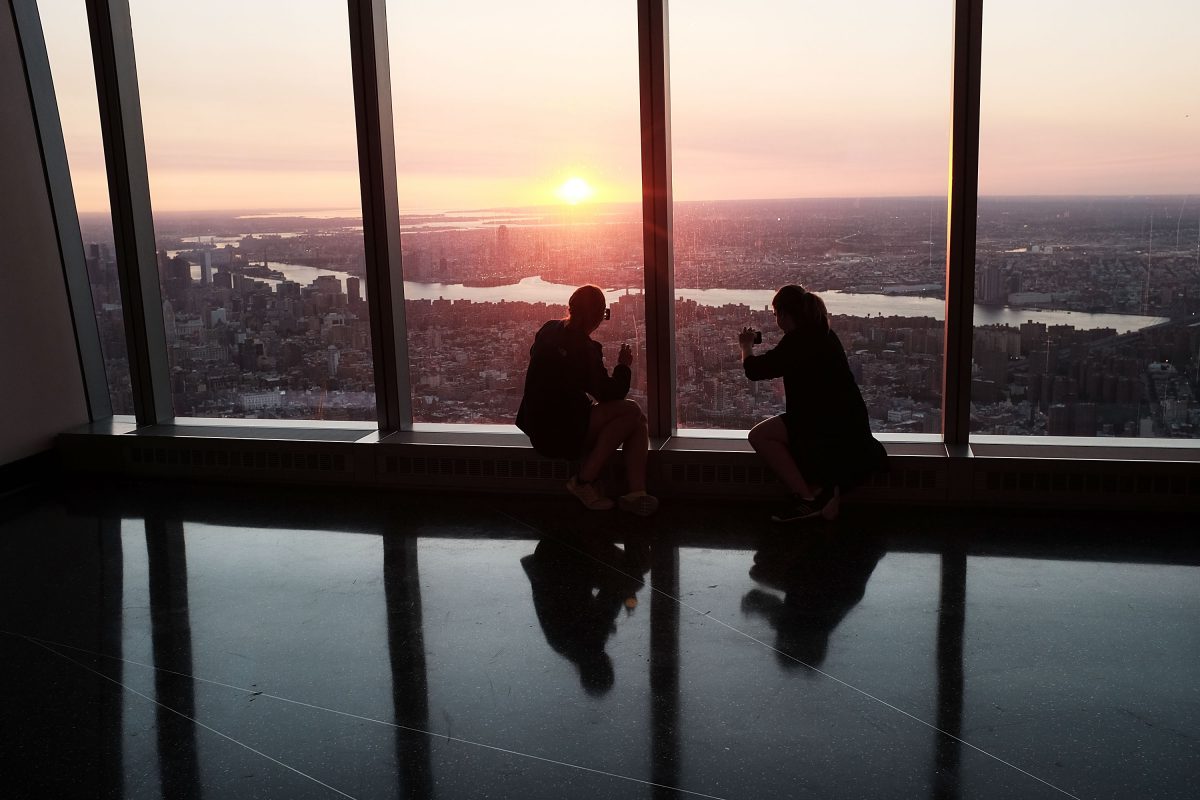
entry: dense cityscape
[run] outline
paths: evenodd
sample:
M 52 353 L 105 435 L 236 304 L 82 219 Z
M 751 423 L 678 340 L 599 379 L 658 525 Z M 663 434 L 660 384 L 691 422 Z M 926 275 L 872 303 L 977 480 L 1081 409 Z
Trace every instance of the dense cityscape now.
M 971 429 L 981 434 L 1194 437 L 1199 423 L 1200 316 L 1200 204 L 1181 197 L 981 199 L 978 220 Z M 774 288 L 793 282 L 824 294 L 877 432 L 940 433 L 945 238 L 944 200 L 917 198 L 676 203 L 674 219 L 677 387 L 679 427 L 745 429 L 784 408 L 780 381 L 751 385 L 741 373 L 735 334 L 746 324 L 763 330 L 767 347 L 780 337 L 767 306 Z M 159 214 L 155 221 L 175 411 L 178 416 L 365 420 L 374 418 L 374 388 L 360 218 L 347 216 Z M 419 422 L 511 423 L 519 402 L 530 341 L 541 322 L 565 314 L 565 301 L 574 285 L 596 283 L 608 292 L 613 316 L 596 334 L 611 361 L 622 341 L 635 347 L 635 399 L 645 400 L 642 229 L 637 207 L 568 207 L 402 216 L 402 246 L 414 418 Z M 118 281 L 107 217 L 82 215 L 89 272 L 117 413 L 131 412 Z

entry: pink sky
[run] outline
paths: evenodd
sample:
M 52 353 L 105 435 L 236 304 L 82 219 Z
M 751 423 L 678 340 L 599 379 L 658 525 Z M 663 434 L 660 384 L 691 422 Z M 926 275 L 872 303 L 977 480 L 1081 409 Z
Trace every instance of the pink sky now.
M 860 0 L 854 4 L 753 0 L 689 0 L 670 5 L 674 190 L 680 200 L 818 196 L 945 195 L 948 144 L 952 7 L 950 0 Z M 555 189 L 572 176 L 589 181 L 596 201 L 636 201 L 640 195 L 636 3 L 586 0 L 524 0 L 518 3 L 389 1 L 400 206 L 407 208 L 472 208 L 556 202 Z M 226 0 L 184 4 L 131 0 L 153 201 L 156 210 L 356 207 L 359 203 L 346 10 L 342 3 L 299 0 L 247 4 Z M 985 194 L 1200 194 L 1200 49 L 1192 42 L 1200 8 L 1193 0 L 1093 0 L 1085 16 L 1068 0 L 996 0 L 985 7 L 980 187 Z M 80 209 L 101 210 L 107 202 L 83 0 L 41 0 L 42 10 Z

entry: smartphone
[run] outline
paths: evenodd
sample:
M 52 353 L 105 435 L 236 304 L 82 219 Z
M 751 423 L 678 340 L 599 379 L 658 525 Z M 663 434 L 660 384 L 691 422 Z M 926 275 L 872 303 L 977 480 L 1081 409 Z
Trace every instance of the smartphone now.
M 761 331 L 755 331 L 754 344 L 759 345 L 757 344 L 762 344 L 763 339 Z
M 611 320 L 611 308 L 606 307 L 604 310 L 603 319 L 607 321 L 607 320 Z

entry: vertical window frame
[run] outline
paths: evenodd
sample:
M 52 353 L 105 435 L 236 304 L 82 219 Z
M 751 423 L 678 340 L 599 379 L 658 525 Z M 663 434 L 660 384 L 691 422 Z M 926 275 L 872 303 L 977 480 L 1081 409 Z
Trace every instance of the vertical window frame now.
M 128 0 L 85 0 L 90 30 L 113 225 L 115 251 L 122 298 L 135 416 L 138 427 L 169 423 L 174 417 L 158 267 L 130 10 Z
M 401 245 L 398 183 L 385 0 L 348 0 L 348 7 L 365 253 L 365 284 L 371 328 L 377 414 L 380 436 L 414 429 Z
M 76 203 L 47 47 L 36 0 L 12 0 L 10 6 L 24 70 L 51 210 L 71 315 L 73 331 L 90 421 L 94 423 L 112 418 L 113 411 L 98 323 L 92 307 L 91 290 Z

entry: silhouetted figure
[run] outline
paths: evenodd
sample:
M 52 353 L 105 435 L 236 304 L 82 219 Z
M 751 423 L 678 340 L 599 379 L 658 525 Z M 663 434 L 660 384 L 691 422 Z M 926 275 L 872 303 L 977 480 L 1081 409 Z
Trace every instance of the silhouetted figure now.
M 887 452 L 871 434 L 867 409 L 848 364 L 844 348 L 828 321 L 828 312 L 820 297 L 796 285 L 787 285 L 778 290 L 772 302 L 778 325 L 785 334 L 776 347 L 760 355 L 753 354 L 756 332 L 747 328 L 739 336 L 744 372 L 751 381 L 784 378 L 786 413 L 761 422 L 750 431 L 749 441 L 784 484 L 790 495 L 788 506 L 773 516 L 776 521 L 790 521 L 821 516 L 831 520 L 837 516 L 839 492 L 862 483 L 872 472 L 885 468 Z
M 604 649 L 608 638 L 615 629 L 615 622 L 622 607 L 636 606 L 636 593 L 643 584 L 639 578 L 648 568 L 641 553 L 623 551 L 612 544 L 581 540 L 567 544 L 554 539 L 541 539 L 534 553 L 520 560 L 531 584 L 535 611 L 548 644 L 579 668 L 581 685 L 589 694 L 600 695 L 611 689 L 614 679 L 612 661 Z
M 872 539 L 843 532 L 818 534 L 785 548 L 759 551 L 750 577 L 765 585 L 784 592 L 782 600 L 774 593 L 753 589 L 742 600 L 742 613 L 762 615 L 777 632 L 776 649 L 812 666 L 819 666 L 825 659 L 830 635 L 850 610 L 862 600 L 867 582 L 885 550 Z M 791 658 L 780 656 L 780 663 L 793 668 L 802 666 Z
M 532 345 L 523 398 L 515 421 L 541 456 L 582 460 L 579 471 L 566 486 L 590 510 L 608 510 L 614 505 L 595 483 L 607 458 L 622 447 L 629 491 L 618 500 L 622 509 L 644 516 L 655 512 L 658 500 L 646 492 L 646 466 L 649 440 L 646 416 L 634 401 L 627 399 L 632 375 L 633 350 L 623 344 L 611 376 L 604 365 L 601 345 L 589 337 L 605 319 L 606 303 L 602 289 L 588 284 L 576 290 L 570 298 L 568 318 L 546 322 L 538 332 Z

